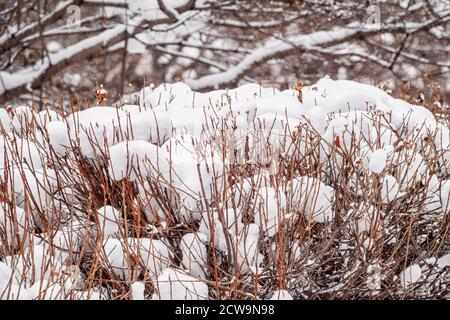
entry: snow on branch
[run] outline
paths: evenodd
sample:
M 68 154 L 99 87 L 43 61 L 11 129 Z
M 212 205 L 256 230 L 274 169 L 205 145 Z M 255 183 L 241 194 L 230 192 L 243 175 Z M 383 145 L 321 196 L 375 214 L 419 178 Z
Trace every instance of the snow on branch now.
M 197 79 L 188 80 L 187 82 L 194 90 L 202 90 L 219 88 L 235 84 L 245 75 L 250 71 L 269 60 L 284 57 L 291 54 L 304 52 L 313 49 L 317 50 L 317 47 L 326 47 L 352 40 L 358 38 L 362 38 L 386 32 L 397 33 L 416 33 L 424 29 L 433 27 L 438 23 L 445 23 L 448 19 L 448 14 L 437 19 L 434 19 L 421 24 L 415 23 L 385 25 L 380 28 L 373 25 L 362 25 L 357 27 L 354 23 L 348 25 L 344 27 L 328 31 L 320 31 L 288 37 L 284 39 L 269 40 L 265 45 L 257 49 L 242 59 L 242 61 L 236 65 L 223 72 L 207 75 Z
M 53 11 L 45 16 L 39 21 L 30 24 L 23 28 L 19 29 L 17 25 L 12 27 L 0 37 L 0 51 L 1 53 L 5 52 L 9 49 L 20 43 L 23 39 L 37 32 L 39 28 L 43 26 L 48 25 L 56 21 L 62 17 L 66 12 L 67 8 L 73 5 L 80 5 L 83 1 L 81 0 L 68 0 L 59 3 Z
M 97 35 L 80 41 L 55 53 L 50 54 L 42 61 L 40 61 L 33 66 L 19 71 L 15 73 L 11 73 L 3 71 L 0 72 L 0 99 L 6 99 L 13 95 L 25 86 L 32 88 L 46 78 L 58 71 L 72 60 L 81 59 L 89 54 L 99 47 L 105 47 L 122 39 L 127 28 L 125 25 L 118 25 L 115 27 L 105 31 Z
M 162 17 L 155 15 L 152 19 L 139 15 L 127 21 L 127 24 L 118 24 L 108 29 L 62 49 L 55 53 L 50 53 L 32 66 L 14 72 L 0 71 L 0 102 L 13 98 L 16 94 L 24 92 L 26 90 L 30 91 L 39 86 L 47 79 L 59 71 L 75 62 L 95 54 L 99 48 L 107 49 L 117 44 L 126 39 L 154 26 L 178 21 L 171 17 Z M 5 46 L 14 45 L 12 41 L 17 42 L 29 36 L 33 31 L 30 26 L 20 31 L 20 38 L 16 36 L 10 39 L 3 37 Z M 195 4 L 195 0 L 185 1 L 173 10 L 187 11 Z M 64 9 L 75 1 L 68 1 L 58 6 L 53 13 L 48 15 L 48 17 L 52 16 Z M 120 4 L 118 0 L 116 4 Z

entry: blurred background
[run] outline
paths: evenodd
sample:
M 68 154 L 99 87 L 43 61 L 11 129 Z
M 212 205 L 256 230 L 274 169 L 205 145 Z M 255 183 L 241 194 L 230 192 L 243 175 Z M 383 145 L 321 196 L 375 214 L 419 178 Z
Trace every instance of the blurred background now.
M 450 27 L 450 3 L 443 0 L 393 0 L 387 1 L 291 0 L 102 0 L 2 0 L 0 6 L 0 108 L 13 104 L 31 104 L 39 109 L 52 108 L 83 108 L 96 103 L 95 91 L 103 87 L 106 91 L 107 103 L 136 103 L 136 94 L 142 87 L 167 82 L 183 81 L 198 91 L 233 87 L 239 84 L 249 82 L 286 89 L 299 82 L 308 85 L 327 75 L 334 79 L 348 79 L 376 85 L 393 94 L 410 102 L 446 112 L 450 90 Z

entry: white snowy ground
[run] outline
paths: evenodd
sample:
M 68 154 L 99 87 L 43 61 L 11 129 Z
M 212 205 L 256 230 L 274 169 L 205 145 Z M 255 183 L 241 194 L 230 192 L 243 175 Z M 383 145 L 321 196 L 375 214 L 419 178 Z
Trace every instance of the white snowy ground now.
M 422 256 L 415 254 L 388 279 L 382 261 L 372 257 L 374 243 L 388 249 L 405 239 L 396 238 L 396 226 L 409 225 L 412 215 L 419 221 L 443 221 L 448 217 L 450 141 L 449 128 L 426 109 L 394 98 L 378 88 L 350 81 L 335 81 L 325 77 L 316 84 L 302 89 L 302 103 L 294 90 L 281 91 L 250 84 L 233 89 L 199 93 L 180 83 L 143 88 L 139 104 L 116 107 L 96 107 L 64 115 L 49 110 L 36 112 L 25 106 L 0 110 L 3 133 L 0 139 L 1 194 L 0 227 L 0 297 L 4 299 L 108 299 L 119 296 L 135 299 L 209 299 L 218 297 L 217 280 L 228 285 L 239 278 L 239 296 L 260 299 L 285 299 L 314 297 L 309 292 L 334 292 L 343 287 L 354 270 L 364 270 L 365 277 L 362 286 L 369 296 L 376 296 L 385 281 L 398 283 L 398 290 L 406 290 L 419 283 L 426 292 L 427 283 L 447 278 L 442 273 L 450 264 L 447 244 Z M 319 256 L 314 256 L 309 246 L 338 225 L 345 234 L 339 246 L 340 268 L 349 269 L 345 276 L 320 286 L 310 274 L 322 267 Z M 262 281 L 256 291 L 255 280 L 269 274 L 279 278 L 273 253 L 287 252 L 289 267 L 283 281 Z M 301 225 L 308 237 L 291 237 L 286 247 L 279 247 L 281 234 L 294 235 L 293 224 Z M 132 190 L 130 200 L 119 193 L 109 197 L 113 185 L 124 186 L 126 181 Z M 108 185 L 89 184 L 99 176 L 107 177 Z M 352 201 L 343 203 L 343 193 L 335 188 L 347 190 Z M 143 230 L 136 231 L 136 216 Z M 228 269 L 222 273 L 214 268 L 214 260 L 217 267 Z M 97 201 L 99 195 L 106 194 L 102 204 Z M 106 278 L 118 281 L 120 289 Z

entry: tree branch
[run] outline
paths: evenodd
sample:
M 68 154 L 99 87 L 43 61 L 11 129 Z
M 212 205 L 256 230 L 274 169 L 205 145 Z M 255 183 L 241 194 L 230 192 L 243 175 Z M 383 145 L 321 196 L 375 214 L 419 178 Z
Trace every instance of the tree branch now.
M 24 92 L 27 88 L 38 88 L 46 80 L 58 72 L 78 61 L 86 59 L 94 55 L 100 50 L 104 50 L 124 40 L 128 37 L 132 36 L 156 25 L 177 22 L 170 18 L 158 18 L 150 21 L 144 20 L 141 16 L 131 20 L 129 25 L 118 25 L 99 34 L 83 40 L 76 43 L 55 53 L 49 55 L 49 57 L 31 67 L 19 71 L 15 73 L 4 72 L 0 72 L 0 103 L 8 100 Z M 195 4 L 195 0 L 189 0 L 190 7 L 187 5 L 177 8 L 181 12 L 187 11 L 193 8 Z
M 55 22 L 61 18 L 65 14 L 68 7 L 72 5 L 81 5 L 83 2 L 83 0 L 68 0 L 58 4 L 55 10 L 42 18 L 40 22 L 36 22 L 29 25 L 23 28 L 18 30 L 12 34 L 4 33 L 0 38 L 0 54 L 2 54 L 11 48 L 17 45 L 25 38 L 37 32 L 41 26 L 44 27 Z
M 398 33 L 406 33 L 413 34 L 434 26 L 440 23 L 445 23 L 448 18 L 448 14 L 439 18 L 428 21 L 422 24 L 412 23 L 387 25 L 377 28 L 372 25 L 364 25 L 357 27 L 354 23 L 341 28 L 329 31 L 321 31 L 290 37 L 284 40 L 276 40 L 269 41 L 264 45 L 242 59 L 240 63 L 226 71 L 205 76 L 198 79 L 187 80 L 187 83 L 195 90 L 210 90 L 234 85 L 244 76 L 249 72 L 269 60 L 283 57 L 307 50 L 311 47 L 321 47 L 332 46 L 337 44 L 378 34 L 385 32 Z

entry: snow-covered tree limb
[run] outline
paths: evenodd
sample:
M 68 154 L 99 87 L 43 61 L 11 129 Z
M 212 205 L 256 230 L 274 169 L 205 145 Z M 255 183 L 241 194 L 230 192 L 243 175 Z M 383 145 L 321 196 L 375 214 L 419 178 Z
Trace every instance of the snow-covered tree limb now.
M 10 99 L 19 93 L 38 87 L 47 79 L 64 68 L 76 62 L 87 58 L 102 49 L 106 49 L 142 31 L 147 28 L 151 28 L 152 26 L 176 22 L 173 17 L 163 18 L 157 17 L 153 20 L 144 19 L 140 16 L 129 21 L 128 25 L 121 24 L 95 35 L 62 49 L 55 53 L 51 53 L 45 58 L 32 66 L 13 73 L 2 71 L 0 73 L 0 102 Z M 195 0 L 190 0 L 181 7 L 176 8 L 181 12 L 189 10 L 195 3 Z M 30 33 L 25 31 L 21 35 L 26 36 Z
M 326 47 L 353 40 L 373 36 L 384 32 L 397 33 L 416 33 L 424 29 L 433 27 L 437 24 L 448 22 L 449 14 L 439 18 L 420 24 L 400 24 L 386 25 L 379 28 L 372 25 L 363 25 L 357 26 L 352 24 L 342 28 L 338 28 L 328 31 L 320 31 L 307 34 L 298 35 L 280 40 L 270 40 L 263 46 L 258 48 L 248 55 L 238 64 L 230 68 L 226 71 L 205 76 L 198 79 L 188 81 L 189 86 L 197 90 L 203 90 L 223 87 L 235 84 L 245 75 L 250 71 L 269 60 L 283 57 L 294 54 L 300 54 L 312 47 Z
M 80 5 L 84 0 L 65 0 L 67 1 L 60 2 L 54 10 L 50 13 L 42 18 L 41 18 L 40 22 L 36 22 L 28 25 L 25 27 L 20 29 L 16 26 L 11 27 L 9 32 L 7 32 L 0 37 L 0 54 L 5 52 L 9 49 L 18 44 L 25 38 L 37 32 L 40 27 L 48 25 L 56 21 L 66 14 L 67 8 L 73 5 Z

